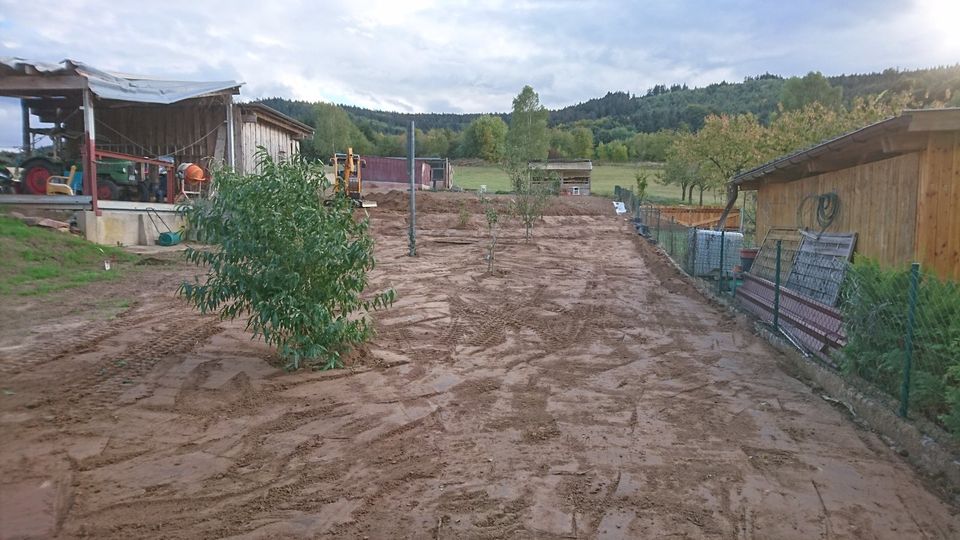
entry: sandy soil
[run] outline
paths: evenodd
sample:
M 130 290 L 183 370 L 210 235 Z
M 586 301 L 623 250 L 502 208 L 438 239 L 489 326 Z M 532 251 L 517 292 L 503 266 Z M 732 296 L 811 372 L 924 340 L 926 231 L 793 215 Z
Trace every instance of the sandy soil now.
M 372 285 L 398 289 L 398 304 L 376 316 L 379 335 L 344 371 L 285 373 L 276 369 L 273 353 L 233 324 L 195 314 L 172 295 L 178 281 L 195 272 L 185 267 L 156 266 L 146 288 L 134 283 L 112 284 L 100 293 L 136 298 L 131 307 L 114 317 L 78 326 L 76 309 L 39 327 L 28 313 L 54 313 L 36 308 L 6 318 L 9 327 L 0 336 L 0 430 L 0 537 L 181 538 L 291 538 L 325 536 L 351 538 L 957 538 L 960 530 L 956 509 L 939 499 L 897 454 L 778 367 L 778 354 L 749 331 L 749 327 L 705 302 L 598 200 L 566 201 L 535 230 L 535 240 L 525 244 L 516 225 L 505 229 L 495 274 L 485 274 L 480 215 L 458 228 L 455 199 L 433 205 L 423 197 L 418 258 L 407 258 L 404 215 L 388 206 L 372 211 L 379 263 Z

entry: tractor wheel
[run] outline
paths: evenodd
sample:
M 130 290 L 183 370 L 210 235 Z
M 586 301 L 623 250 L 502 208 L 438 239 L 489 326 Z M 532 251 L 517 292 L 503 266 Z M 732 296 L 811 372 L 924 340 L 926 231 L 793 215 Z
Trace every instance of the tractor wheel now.
M 106 178 L 98 178 L 97 187 L 97 198 L 100 200 L 114 200 L 118 199 L 119 191 L 119 187 L 112 181 Z
M 22 180 L 21 185 L 26 194 L 39 195 L 46 195 L 47 182 L 49 177 L 55 175 L 60 174 L 52 161 L 44 158 L 34 158 L 26 161 L 22 166 L 22 171 L 21 176 Z

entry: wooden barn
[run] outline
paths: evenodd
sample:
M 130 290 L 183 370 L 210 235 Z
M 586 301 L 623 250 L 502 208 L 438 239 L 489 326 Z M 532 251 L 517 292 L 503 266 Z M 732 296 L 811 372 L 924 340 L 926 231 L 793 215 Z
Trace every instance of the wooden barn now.
M 546 171 L 556 176 L 560 183 L 559 190 L 559 195 L 590 195 L 592 163 L 589 159 L 552 159 L 543 161 L 532 161 L 527 164 L 530 169 Z
M 240 126 L 238 170 L 249 173 L 256 170 L 256 153 L 259 147 L 263 147 L 272 158 L 277 160 L 300 152 L 300 141 L 313 135 L 313 131 L 311 127 L 261 103 L 243 103 L 238 106 L 241 121 L 236 124 Z
M 180 165 L 195 163 L 211 171 L 223 165 L 248 174 L 256 169 L 254 154 L 260 145 L 277 160 L 299 151 L 299 141 L 312 135 L 312 128 L 261 104 L 236 104 L 234 100 L 242 84 L 234 81 L 173 81 L 108 72 L 68 59 L 54 65 L 15 58 L 0 58 L 0 96 L 17 98 L 21 101 L 23 136 L 18 193 L 0 195 L 0 204 L 23 205 L 78 211 L 78 225 L 89 240 L 108 245 L 151 244 L 157 235 L 147 220 L 148 212 L 162 216 L 175 227 L 179 220 L 174 203 L 178 198 L 210 195 L 212 182 L 201 180 L 189 184 L 176 178 L 175 172 Z
M 91 204 L 95 212 L 105 192 L 97 189 L 97 165 L 104 158 L 140 159 L 147 165 L 164 160 L 180 163 L 199 163 L 206 167 L 225 165 L 241 172 L 254 172 L 256 147 L 263 146 L 274 159 L 297 152 L 300 140 L 312 135 L 312 128 L 261 104 L 234 104 L 234 96 L 239 95 L 241 84 L 234 81 L 195 82 L 191 81 L 168 81 L 107 72 L 73 60 L 50 64 L 8 58 L 0 60 L 0 95 L 19 98 L 22 105 L 23 151 L 25 158 L 33 153 L 35 140 L 43 135 L 53 139 L 57 159 L 79 163 L 79 170 L 91 172 L 83 175 L 83 193 L 92 197 Z M 172 203 L 174 194 L 171 175 L 166 195 Z
M 761 240 L 769 230 L 781 228 L 857 234 L 855 254 L 869 257 L 889 266 L 902 266 L 915 261 L 944 278 L 960 279 L 960 109 L 905 110 L 902 115 L 882 121 L 807 149 L 782 157 L 736 176 L 733 181 L 741 191 L 757 191 L 756 233 Z M 823 201 L 836 207 L 823 209 L 818 221 L 816 208 Z

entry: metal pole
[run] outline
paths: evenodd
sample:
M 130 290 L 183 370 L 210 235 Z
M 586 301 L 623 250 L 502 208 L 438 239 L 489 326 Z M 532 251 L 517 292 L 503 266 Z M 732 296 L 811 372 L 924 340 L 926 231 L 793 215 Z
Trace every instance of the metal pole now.
M 231 169 L 236 169 L 235 147 L 234 136 L 235 138 L 234 129 L 233 98 L 231 94 L 227 98 L 226 110 L 227 120 L 227 143 L 228 147 L 227 152 L 228 164 Z
M 910 278 L 910 284 L 908 302 L 908 309 L 907 326 L 904 344 L 905 344 L 905 353 L 901 391 L 901 395 L 899 415 L 905 418 L 907 415 L 909 399 L 909 391 L 911 376 L 913 344 L 913 337 L 919 281 L 919 272 L 920 266 L 918 262 L 911 265 Z
M 657 233 L 656 240 L 658 245 L 660 245 L 660 240 L 661 218 L 661 209 L 657 208 L 656 213 L 657 211 Z
M 411 121 L 409 126 L 407 139 L 408 149 L 408 167 L 410 186 L 410 193 L 409 197 L 410 205 L 409 234 L 409 256 L 416 256 L 416 235 L 415 231 L 416 223 L 416 205 L 415 150 L 415 122 Z
M 773 325 L 775 331 L 779 331 L 779 316 L 781 271 L 782 240 L 777 240 L 776 245 L 775 278 L 774 302 Z
M 718 285 L 717 288 L 718 295 L 722 293 L 723 271 L 724 266 L 725 234 L 725 229 L 721 229 L 721 235 L 719 269 Z
M 29 156 L 32 152 L 32 146 L 30 130 L 30 119 L 29 104 L 26 99 L 21 99 L 22 127 L 22 150 L 25 157 Z
M 98 193 L 95 149 L 96 145 L 95 119 L 92 94 L 89 89 L 84 89 L 82 97 L 83 102 L 84 134 L 84 167 L 83 176 L 85 187 L 85 194 L 88 193 L 91 197 L 91 209 L 97 216 L 102 215 L 98 202 Z

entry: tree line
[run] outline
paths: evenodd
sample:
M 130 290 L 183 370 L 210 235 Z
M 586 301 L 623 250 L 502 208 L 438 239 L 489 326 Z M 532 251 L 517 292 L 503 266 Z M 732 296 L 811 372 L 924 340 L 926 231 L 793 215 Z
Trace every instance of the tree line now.
M 702 205 L 704 191 L 722 190 L 732 177 L 783 155 L 800 150 L 898 114 L 904 109 L 935 107 L 960 104 L 960 91 L 947 90 L 934 99 L 926 92 L 920 95 L 907 90 L 895 91 L 887 89 L 876 95 L 857 97 L 849 101 L 845 99 L 842 87 L 833 85 L 821 73 L 813 72 L 804 77 L 790 79 L 783 85 L 776 110 L 766 124 L 752 113 L 708 115 L 699 131 L 681 130 L 676 133 L 668 149 L 662 181 L 681 187 L 682 200 L 692 203 L 698 194 L 698 203 Z
M 751 114 L 761 126 L 769 126 L 778 116 L 781 103 L 789 109 L 796 108 L 788 96 L 804 78 L 786 78 L 767 73 L 737 83 L 719 82 L 698 89 L 679 84 L 654 86 L 641 96 L 623 92 L 611 92 L 602 97 L 546 113 L 547 123 L 548 157 L 591 158 L 603 161 L 666 161 L 666 150 L 677 133 L 698 132 L 711 116 Z M 264 103 L 317 129 L 317 135 L 302 147 L 308 157 L 322 158 L 336 148 L 342 151 L 346 140 L 362 153 L 382 155 L 402 155 L 405 151 L 405 131 L 410 120 L 416 121 L 418 154 L 438 157 L 496 159 L 501 153 L 512 113 L 472 114 L 444 113 L 405 113 L 371 110 L 358 107 L 271 98 Z M 857 99 L 891 93 L 907 95 L 917 107 L 927 107 L 934 103 L 960 104 L 960 69 L 959 65 L 908 71 L 889 69 L 882 72 L 821 77 L 834 90 L 834 97 L 824 97 L 830 107 L 852 107 Z

